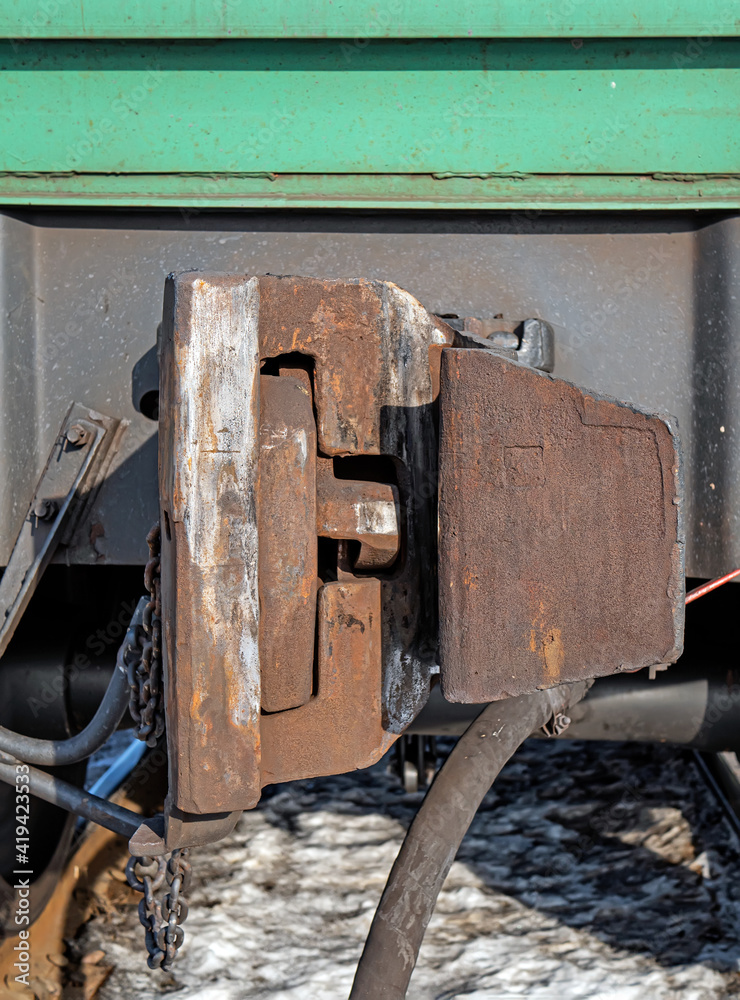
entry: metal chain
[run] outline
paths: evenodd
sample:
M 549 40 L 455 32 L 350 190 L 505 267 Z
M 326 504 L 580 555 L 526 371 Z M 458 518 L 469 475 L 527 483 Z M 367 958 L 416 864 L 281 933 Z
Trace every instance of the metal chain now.
M 138 908 L 140 922 L 145 929 L 145 942 L 148 954 L 147 963 L 150 969 L 160 968 L 165 971 L 171 968 L 177 953 L 184 940 L 184 932 L 181 926 L 188 916 L 188 906 L 184 894 L 188 891 L 191 877 L 191 866 L 188 860 L 189 848 L 175 849 L 166 863 L 164 857 L 130 857 L 126 867 L 126 878 L 130 886 L 144 895 Z M 166 880 L 169 890 L 160 903 L 155 894 Z
M 131 691 L 129 710 L 135 724 L 135 735 L 153 748 L 165 730 L 161 629 L 160 566 L 161 535 L 160 525 L 156 523 L 147 536 L 150 558 L 146 565 L 144 580 L 148 598 L 144 607 L 140 625 L 133 622 L 122 649 L 122 660 L 126 668 Z M 182 924 L 188 916 L 188 905 L 184 895 L 189 886 L 191 874 L 188 848 L 173 850 L 167 863 L 164 857 L 132 856 L 126 865 L 126 878 L 130 886 L 144 895 L 138 909 L 140 922 L 144 927 L 149 969 L 169 970 L 184 939 Z M 166 881 L 169 890 L 161 901 L 155 895 Z
M 126 666 L 131 692 L 129 710 L 134 722 L 134 731 L 137 738 L 146 742 L 149 747 L 154 747 L 165 730 L 161 631 L 160 562 L 161 531 L 158 523 L 150 531 L 147 538 L 150 554 L 145 570 L 144 580 L 149 599 L 144 610 L 142 625 L 135 627 L 133 636 L 128 637 L 123 659 Z

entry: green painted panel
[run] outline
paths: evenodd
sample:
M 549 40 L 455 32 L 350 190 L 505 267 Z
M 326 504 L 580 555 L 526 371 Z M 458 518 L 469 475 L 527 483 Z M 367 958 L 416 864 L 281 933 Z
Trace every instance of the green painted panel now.
M 180 208 L 185 222 L 201 210 L 216 208 L 304 208 L 510 210 L 617 209 L 740 209 L 740 177 L 702 178 L 662 176 L 573 176 L 464 178 L 421 175 L 283 175 L 279 176 L 125 175 L 0 175 L 0 204 L 13 205 L 164 207 Z
M 299 37 L 525 37 L 566 36 L 570 37 L 701 36 L 737 34 L 740 30 L 740 13 L 734 0 L 565 0 L 461 0 L 454 2 L 435 0 L 278 0 L 269 3 L 249 0 L 36 0 L 0 0 L 0 37 L 127 38 L 235 37 L 274 38 Z
M 691 59 L 686 45 L 673 39 L 617 43 L 606 40 L 589 41 L 576 49 L 569 41 L 378 41 L 359 50 L 331 41 L 276 42 L 88 43 L 48 42 L 0 43 L 0 170 L 19 172 L 152 173 L 281 173 L 634 174 L 645 173 L 734 174 L 740 172 L 740 42 L 719 38 Z

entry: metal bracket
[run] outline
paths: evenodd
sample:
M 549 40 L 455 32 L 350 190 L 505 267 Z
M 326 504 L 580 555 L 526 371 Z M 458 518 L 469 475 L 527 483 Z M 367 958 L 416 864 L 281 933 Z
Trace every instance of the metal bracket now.
M 502 319 L 485 320 L 472 317 L 452 318 L 446 320 L 456 333 L 454 346 L 466 348 L 484 348 L 509 359 L 549 373 L 554 370 L 555 360 L 555 334 L 552 326 L 542 319 L 532 318 L 521 321 L 507 322 Z
M 58 545 L 69 544 L 77 524 L 92 501 L 102 478 L 106 458 L 111 455 L 111 446 L 121 425 L 120 421 L 103 415 L 75 402 L 65 417 L 13 548 L 0 584 L 0 656 L 4 653 L 35 590 Z

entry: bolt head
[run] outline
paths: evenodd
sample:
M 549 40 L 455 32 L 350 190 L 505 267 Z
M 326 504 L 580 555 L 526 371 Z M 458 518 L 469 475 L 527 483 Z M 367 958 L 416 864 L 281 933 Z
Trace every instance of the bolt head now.
M 78 424 L 70 426 L 66 434 L 67 441 L 72 445 L 76 447 L 85 444 L 88 438 L 88 433 L 85 428 Z
M 55 501 L 48 499 L 40 499 L 35 502 L 33 509 L 34 516 L 40 520 L 48 520 L 56 513 L 56 505 Z

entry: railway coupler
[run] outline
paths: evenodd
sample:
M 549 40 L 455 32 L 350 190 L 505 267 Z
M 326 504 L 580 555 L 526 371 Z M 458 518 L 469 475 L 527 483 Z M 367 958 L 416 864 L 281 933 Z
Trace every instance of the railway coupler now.
M 439 318 L 391 282 L 185 273 L 168 278 L 160 346 L 159 455 L 162 650 L 170 772 L 163 847 L 170 850 L 212 839 L 258 802 L 264 785 L 364 768 L 379 760 L 420 712 L 436 682 L 449 702 L 482 703 L 674 661 L 681 653 L 685 594 L 679 449 L 674 420 L 576 387 L 553 376 L 553 331 L 542 319 L 510 324 Z
M 149 536 L 146 590 L 120 655 L 116 674 L 91 730 L 62 745 L 31 739 L 37 764 L 89 742 L 120 722 L 126 693 L 137 736 L 152 747 L 166 733 L 169 771 L 164 816 L 146 820 L 30 767 L 31 792 L 129 836 L 129 881 L 144 894 L 140 911 L 152 966 L 169 967 L 183 938 L 190 848 L 223 838 L 269 784 L 346 772 L 376 763 L 417 718 L 437 683 L 448 704 L 517 703 L 542 691 L 579 692 L 595 677 L 671 663 L 681 654 L 685 595 L 681 466 L 675 421 L 555 379 L 553 329 L 542 319 L 502 322 L 438 317 L 391 282 L 185 273 L 167 279 L 159 354 L 159 521 Z M 91 490 L 118 424 L 76 407 L 67 416 L 59 459 L 43 475 L 63 476 L 66 498 L 53 506 L 36 496 L 0 591 L 9 593 L 4 634 L 8 638 L 87 484 Z M 553 734 L 567 725 L 566 703 L 550 718 L 547 698 L 532 715 Z M 0 779 L 14 771 L 13 735 L 0 730 Z M 417 746 L 417 782 L 429 764 Z

